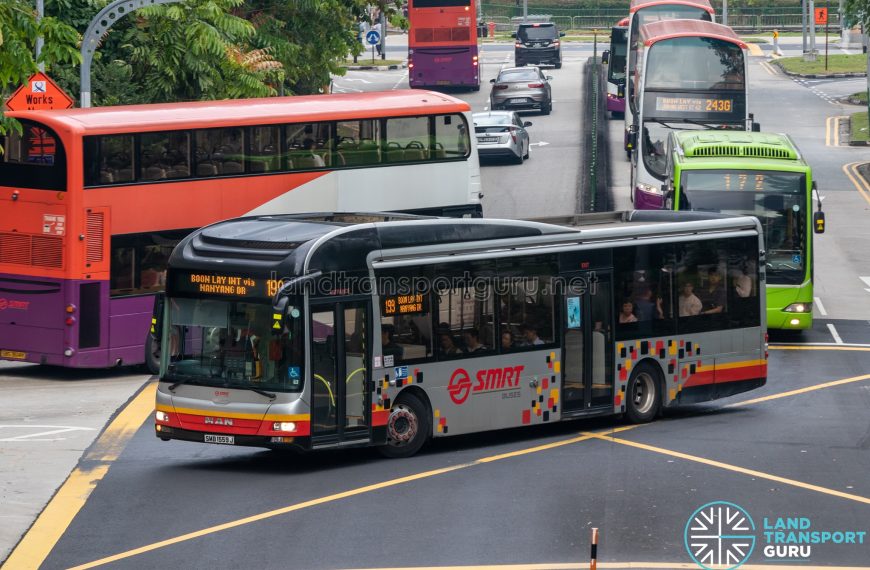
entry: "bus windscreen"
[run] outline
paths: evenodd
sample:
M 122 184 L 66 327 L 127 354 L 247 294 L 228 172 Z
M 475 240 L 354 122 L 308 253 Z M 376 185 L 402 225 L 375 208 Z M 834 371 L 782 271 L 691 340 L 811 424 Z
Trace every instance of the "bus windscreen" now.
M 686 37 L 659 41 L 649 49 L 644 88 L 652 90 L 700 91 L 745 91 L 745 64 L 742 50 L 739 45 L 714 38 L 694 37 Z
M 608 66 L 608 81 L 615 83 L 625 79 L 625 73 L 627 50 L 627 29 L 623 28 L 613 28 L 611 36 L 610 52 Z
M 762 223 L 767 254 L 767 271 L 769 283 L 800 285 L 805 280 L 806 267 L 805 234 L 804 229 L 807 223 L 806 180 L 802 173 L 761 171 L 684 171 L 681 181 L 680 209 L 756 216 Z

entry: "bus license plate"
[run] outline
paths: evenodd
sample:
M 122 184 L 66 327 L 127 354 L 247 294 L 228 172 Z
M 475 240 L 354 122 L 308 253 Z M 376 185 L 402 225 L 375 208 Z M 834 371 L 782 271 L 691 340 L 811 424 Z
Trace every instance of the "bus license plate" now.
M 16 359 L 21 360 L 26 358 L 26 352 L 6 350 L 0 350 L 0 358 Z
M 234 445 L 234 436 L 224 435 L 204 434 L 204 442 L 207 443 L 223 444 L 230 445 Z
M 436 80 L 436 85 L 451 85 L 451 81 L 449 80 Z

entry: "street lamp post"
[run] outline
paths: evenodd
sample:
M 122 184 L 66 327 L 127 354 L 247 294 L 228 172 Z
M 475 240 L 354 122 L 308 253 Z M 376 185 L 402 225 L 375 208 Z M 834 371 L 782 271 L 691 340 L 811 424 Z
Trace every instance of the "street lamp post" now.
M 80 78 L 81 85 L 80 102 L 82 108 L 87 108 L 91 106 L 91 67 L 94 54 L 102 39 L 115 22 L 129 13 L 141 8 L 158 4 L 178 3 L 184 0 L 115 0 L 105 7 L 93 18 L 85 32 L 82 42 L 81 54 L 82 60 Z

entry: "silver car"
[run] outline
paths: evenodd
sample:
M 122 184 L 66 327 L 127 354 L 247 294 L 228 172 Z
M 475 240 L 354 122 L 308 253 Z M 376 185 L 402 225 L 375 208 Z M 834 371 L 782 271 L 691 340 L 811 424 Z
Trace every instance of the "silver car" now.
M 551 87 L 549 81 L 553 77 L 544 75 L 538 67 L 517 67 L 502 69 L 496 78 L 489 81 L 493 84 L 490 99 L 491 109 L 495 110 L 506 109 L 539 109 L 544 116 L 550 114 L 552 107 Z
M 473 113 L 473 119 L 479 157 L 507 157 L 512 159 L 515 163 L 520 164 L 529 157 L 530 147 L 530 139 L 526 127 L 532 126 L 531 122 L 522 120 L 516 112 L 510 111 L 492 111 L 488 112 Z

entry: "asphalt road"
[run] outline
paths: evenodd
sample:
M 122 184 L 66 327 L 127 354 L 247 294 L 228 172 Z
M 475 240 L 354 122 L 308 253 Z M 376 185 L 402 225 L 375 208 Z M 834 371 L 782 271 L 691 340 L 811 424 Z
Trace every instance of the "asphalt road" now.
M 412 459 L 388 461 L 369 450 L 299 456 L 257 450 L 159 441 L 152 434 L 147 390 L 118 420 L 86 451 L 106 421 L 148 378 L 136 370 L 81 374 L 36 367 L 0 367 L 0 525 L 0 560 L 81 457 L 71 501 L 63 491 L 43 517 L 61 532 L 55 546 L 51 533 L 30 535 L 34 562 L 47 555 L 43 568 L 65 568 L 92 562 L 119 568 L 377 568 L 503 564 L 575 567 L 589 558 L 590 528 L 602 529 L 599 560 L 621 567 L 694 567 L 684 545 L 685 524 L 696 509 L 715 500 L 740 505 L 754 519 L 756 546 L 750 564 L 775 564 L 764 552 L 764 524 L 782 517 L 805 517 L 813 530 L 870 531 L 870 297 L 870 247 L 866 223 L 870 208 L 842 166 L 869 158 L 865 150 L 832 146 L 830 120 L 848 109 L 825 100 L 808 86 L 770 72 L 753 58 L 751 106 L 764 129 L 791 133 L 814 167 L 828 217 L 828 233 L 816 239 L 817 317 L 815 329 L 800 336 L 773 336 L 768 386 L 740 397 L 683 409 L 654 423 L 629 429 L 615 420 L 588 421 L 440 440 Z M 489 216 L 528 217 L 574 212 L 580 163 L 580 69 L 591 45 L 567 46 L 562 70 L 551 69 L 556 103 L 550 117 L 529 114 L 533 144 L 532 158 L 523 165 L 483 164 L 484 208 Z M 339 91 L 403 88 L 408 83 L 405 70 L 382 72 L 355 71 L 335 82 Z M 863 545 L 813 545 L 809 564 L 862 566 L 870 563 L 870 550 Z M 628 208 L 628 167 L 621 150 L 621 121 L 610 121 L 613 175 L 610 184 L 618 208 Z M 487 46 L 481 59 L 485 82 L 510 61 L 511 46 Z M 486 108 L 488 89 L 459 94 L 477 111 Z M 815 89 L 831 95 L 851 87 L 828 81 Z

